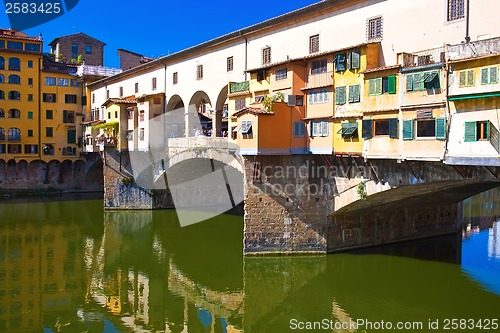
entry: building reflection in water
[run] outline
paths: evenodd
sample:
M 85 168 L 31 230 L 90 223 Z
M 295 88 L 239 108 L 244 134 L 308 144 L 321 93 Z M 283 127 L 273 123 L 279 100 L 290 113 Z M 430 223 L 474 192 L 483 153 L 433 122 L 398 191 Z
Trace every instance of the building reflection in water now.
M 497 222 L 494 222 L 492 227 L 489 231 L 488 248 L 488 255 L 493 258 L 500 259 L 500 221 L 495 221 Z

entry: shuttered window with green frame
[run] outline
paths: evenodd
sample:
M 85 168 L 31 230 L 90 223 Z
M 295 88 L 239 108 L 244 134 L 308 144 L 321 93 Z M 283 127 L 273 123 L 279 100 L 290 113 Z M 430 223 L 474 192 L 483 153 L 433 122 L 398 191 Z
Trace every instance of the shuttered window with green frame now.
M 67 142 L 68 144 L 72 144 L 76 143 L 76 129 L 68 129 L 67 134 Z
M 354 51 L 351 51 L 349 54 L 349 69 L 359 69 L 360 67 L 360 57 L 361 57 L 359 49 Z
M 464 122 L 464 142 L 475 142 L 477 141 L 477 137 L 476 128 L 477 130 L 476 122 L 474 121 Z
M 350 85 L 348 91 L 349 94 L 348 99 L 349 103 L 356 103 L 360 102 L 360 85 Z
M 382 77 L 378 78 L 370 79 L 369 82 L 369 94 L 370 96 L 381 95 L 382 93 Z
M 435 131 L 436 139 L 443 140 L 447 139 L 446 138 L 446 118 L 444 117 L 440 118 L 436 118 L 435 121 Z
M 336 103 L 337 105 L 341 105 L 346 104 L 347 97 L 346 94 L 346 87 L 344 86 L 340 86 L 342 87 L 336 87 L 335 89 L 336 99 Z
M 364 119 L 366 120 L 362 120 L 362 138 L 365 139 L 371 139 L 373 135 L 373 121 L 370 119 Z
M 396 94 L 396 77 L 395 75 L 391 75 L 387 77 L 388 82 L 387 87 L 387 92 L 390 94 Z
M 482 68 L 481 71 L 481 83 L 482 85 L 499 83 L 498 82 L 498 66 L 494 66 L 492 67 Z
M 398 118 L 390 118 L 389 121 L 389 137 L 395 139 L 397 139 L 399 136 L 399 130 L 398 126 L 399 122 Z
M 414 124 L 414 120 L 412 119 L 405 119 L 407 120 L 403 120 L 403 140 L 413 140 L 414 136 L 413 132 Z

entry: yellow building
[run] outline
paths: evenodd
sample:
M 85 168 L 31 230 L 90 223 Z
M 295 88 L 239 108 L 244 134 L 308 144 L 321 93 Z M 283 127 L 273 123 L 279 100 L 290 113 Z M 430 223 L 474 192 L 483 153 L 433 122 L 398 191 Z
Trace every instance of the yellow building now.
M 39 38 L 29 37 L 25 34 L 17 31 L 0 29 L 0 159 L 6 161 L 13 160 L 17 162 L 23 159 L 29 161 L 40 157 L 39 128 L 39 90 L 40 70 L 42 55 L 42 42 Z

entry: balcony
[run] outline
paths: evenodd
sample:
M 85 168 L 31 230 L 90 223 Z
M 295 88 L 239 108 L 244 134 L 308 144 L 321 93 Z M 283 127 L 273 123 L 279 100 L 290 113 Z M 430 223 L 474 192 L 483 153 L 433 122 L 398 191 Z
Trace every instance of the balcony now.
M 90 76 L 107 77 L 115 75 L 120 73 L 123 71 L 120 69 L 100 66 L 80 65 L 82 66 L 78 66 L 77 73 L 78 76 Z
M 401 64 L 403 68 L 425 67 L 430 66 L 428 67 L 437 66 L 446 63 L 446 46 L 444 45 L 441 47 L 424 50 L 423 51 L 408 53 L 402 53 L 398 54 L 398 64 Z
M 326 72 L 317 74 L 309 74 L 306 80 L 306 89 L 309 89 L 322 87 L 329 86 L 333 85 L 333 71 L 328 71 L 330 72 Z
M 244 81 L 242 82 L 230 82 L 229 87 L 229 92 L 230 94 L 242 92 L 245 92 L 249 90 L 249 81 Z
M 481 40 L 468 43 L 464 43 L 455 45 L 449 45 L 447 48 L 447 59 L 453 61 L 491 55 L 500 54 L 500 38 L 493 38 L 491 39 Z

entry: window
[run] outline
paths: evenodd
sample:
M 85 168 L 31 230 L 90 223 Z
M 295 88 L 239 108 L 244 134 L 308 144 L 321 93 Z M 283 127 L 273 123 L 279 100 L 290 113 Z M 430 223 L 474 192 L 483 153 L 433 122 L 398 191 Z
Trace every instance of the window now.
M 10 144 L 9 143 L 7 152 L 11 154 L 20 154 L 21 152 L 21 145 L 19 144 Z
M 123 87 L 119 87 L 119 97 L 123 97 Z
M 115 111 L 114 116 L 116 118 L 118 118 L 118 111 Z
M 0 118 L 5 118 L 5 113 L 4 109 L 1 109 L 0 107 Z
M 18 58 L 9 58 L 8 65 L 8 69 L 11 70 L 16 71 L 20 71 L 21 66 L 20 63 L 20 59 Z
M 76 99 L 77 99 L 76 95 L 73 95 L 67 94 L 65 95 L 64 96 L 64 103 L 71 104 L 76 104 Z
M 38 152 L 38 145 L 24 145 L 24 153 L 27 154 L 37 154 Z
M 475 84 L 475 79 L 474 70 L 472 69 L 468 70 L 464 70 L 459 72 L 459 87 L 467 87 L 474 86 Z
M 336 72 L 338 72 L 345 71 L 347 68 L 347 60 L 346 53 L 340 53 L 336 55 L 335 60 L 335 68 Z
M 27 129 L 27 136 L 29 137 L 33 137 L 33 130 L 29 129 L 28 131 Z
M 337 105 L 341 105 L 346 104 L 347 98 L 346 91 L 346 87 L 344 86 L 340 86 L 342 87 L 336 87 L 335 90 L 336 103 Z
M 54 155 L 54 146 L 51 144 L 44 144 L 42 151 L 43 151 L 43 155 Z
M 320 136 L 324 137 L 330 135 L 328 134 L 329 122 L 326 120 L 320 120 L 316 121 L 311 121 L 310 124 L 310 136 Z
M 72 49 L 71 47 L 72 53 L 71 58 L 73 59 L 77 59 L 78 57 L 78 45 L 76 44 L 72 44 Z
M 416 120 L 416 137 L 419 138 L 429 138 L 429 137 L 433 138 L 436 136 L 435 119 L 426 119 L 424 120 Z
M 28 85 L 33 85 L 33 78 L 28 78 Z
M 95 93 L 92 93 L 92 103 L 95 103 Z
M 448 0 L 448 13 L 447 17 L 449 22 L 450 21 L 457 20 L 457 19 L 464 18 L 465 8 L 464 0 Z
M 233 71 L 234 65 L 234 61 L 232 56 L 227 58 L 227 72 Z
M 28 119 L 33 119 L 33 112 L 32 111 L 28 111 Z
M 0 55 L 0 70 L 4 70 L 5 68 L 5 61 L 4 57 L 1 57 Z
M 499 83 L 498 82 L 498 68 L 499 67 L 495 66 L 494 67 L 482 68 L 481 71 L 481 83 L 482 85 Z
M 197 80 L 199 80 L 203 79 L 203 65 L 197 65 L 197 72 L 196 76 Z
M 128 119 L 134 119 L 134 109 L 132 108 L 127 108 L 128 114 Z
M 370 139 L 374 136 L 389 136 L 389 138 L 395 139 L 399 137 L 399 129 L 398 131 L 399 122 L 398 118 L 392 118 L 388 119 L 378 119 L 374 120 L 370 119 L 364 119 L 362 122 L 362 137 L 365 139 Z
M 46 119 L 53 119 L 53 110 L 46 110 Z
M 140 122 L 144 122 L 145 116 L 145 112 L 143 111 L 139 111 L 139 120 Z
M 276 81 L 287 79 L 287 68 L 276 69 Z
M 43 93 L 43 102 L 55 103 L 56 101 L 56 94 L 47 93 Z
M 67 130 L 67 143 L 70 144 L 75 144 L 76 142 L 76 130 L 75 128 L 71 128 Z
M 20 110 L 16 109 L 10 109 L 8 112 L 8 117 L 11 118 L 19 118 L 21 117 L 21 113 Z
M 110 91 L 108 90 L 106 90 L 106 99 L 109 99 L 110 97 Z
M 382 38 L 383 30 L 383 20 L 381 16 L 371 18 L 367 20 L 367 39 L 370 40 L 376 39 L 380 39 Z
M 144 128 L 140 128 L 139 131 L 139 139 L 140 141 L 144 141 L 145 133 Z
M 27 63 L 27 67 L 29 68 L 33 68 L 33 61 L 32 60 L 28 60 Z
M 85 48 L 85 53 L 88 54 L 92 54 L 92 46 L 90 45 L 86 45 Z
M 25 43 L 25 50 L 28 51 L 40 52 L 41 48 L 41 46 L 40 44 L 30 43 Z
M 261 52 L 262 52 L 262 58 L 261 56 L 262 64 L 263 65 L 272 63 L 271 62 L 271 47 L 268 46 L 268 47 L 263 48 Z
M 395 94 L 396 92 L 396 75 L 392 75 L 387 77 L 382 77 L 371 79 L 369 81 L 369 96 L 372 96 L 381 95 L 384 93 Z
M 4 128 L 1 128 L 0 126 L 0 141 L 5 141 L 5 132 Z
M 358 123 L 356 122 L 345 122 L 341 124 L 341 128 L 337 133 L 337 134 L 341 134 L 342 138 L 346 139 L 353 138 L 358 138 Z
M 111 119 L 111 112 L 108 112 L 107 115 L 107 119 Z
M 0 100 L 4 100 L 5 98 L 5 92 L 1 90 L 0 91 Z
M 319 52 L 319 34 L 311 36 L 310 35 L 309 42 L 309 52 L 310 54 L 314 53 Z
M 359 50 L 354 50 L 356 51 L 351 51 L 349 54 L 349 69 L 353 70 L 354 69 L 359 69 L 360 67 L 361 59 L 361 55 Z
M 19 128 L 10 128 L 8 131 L 8 141 L 20 141 L 21 139 L 21 133 Z
M 138 93 L 139 91 L 139 83 L 135 83 L 135 93 Z
M 243 120 L 241 121 L 241 125 L 240 132 L 244 135 L 244 139 L 246 137 L 248 138 L 249 135 L 252 135 L 252 121 L 250 120 Z
M 80 81 L 79 83 L 78 79 L 70 79 L 70 86 L 73 87 L 77 88 L 80 87 Z
M 311 75 L 319 74 L 328 72 L 327 71 L 327 60 L 325 59 L 321 59 L 323 60 L 314 61 L 312 62 L 311 71 Z
M 56 86 L 56 82 L 57 82 L 55 77 L 45 77 L 45 85 L 50 86 Z
M 74 123 L 75 121 L 75 111 L 73 111 L 63 110 L 63 123 Z
M 16 75 L 9 75 L 8 79 L 8 83 L 11 84 L 19 84 L 21 83 L 21 79 L 20 76 Z
M 153 78 L 152 79 L 152 90 L 156 90 L 157 88 L 157 78 L 155 77 Z
M 387 119 L 385 120 L 376 120 L 372 123 L 374 123 L 374 135 L 376 136 L 389 135 L 389 120 Z
M 174 72 L 173 75 L 173 84 L 178 84 L 178 72 Z
M 239 110 L 242 109 L 246 106 L 246 102 L 245 98 L 239 98 L 241 99 L 236 99 L 235 102 L 235 110 Z
M 132 130 L 127 130 L 127 134 L 126 137 L 128 141 L 133 141 L 134 139 L 134 131 Z
M 352 85 L 348 87 L 349 91 L 349 97 L 348 102 L 351 103 L 356 103 L 360 102 L 360 85 Z
M 0 83 L 5 83 L 5 76 L 2 74 L 0 74 Z
M 305 135 L 306 127 L 304 122 L 294 122 L 294 137 L 304 137 Z
M 19 91 L 10 91 L 8 94 L 8 99 L 11 100 L 19 100 L 21 99 L 21 95 Z
M 406 91 L 418 91 L 435 89 L 439 89 L 440 87 L 439 75 L 438 71 L 431 71 L 429 72 L 423 72 L 412 74 L 407 74 L 406 80 Z
M 11 41 L 7 41 L 7 49 L 22 50 L 23 50 L 23 43 L 21 42 Z
M 58 85 L 61 86 L 69 86 L 69 80 L 66 78 L 59 78 L 58 81 Z
M 53 127 L 46 127 L 46 137 L 53 137 Z
M 316 104 L 327 103 L 328 101 L 328 90 L 323 89 L 323 90 L 310 91 L 308 94 L 309 102 L 309 104 Z
M 472 121 L 470 122 L 465 122 L 464 137 L 464 142 L 472 142 L 490 140 L 490 128 L 491 126 L 489 121 Z

